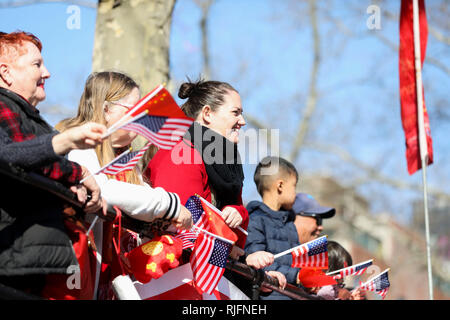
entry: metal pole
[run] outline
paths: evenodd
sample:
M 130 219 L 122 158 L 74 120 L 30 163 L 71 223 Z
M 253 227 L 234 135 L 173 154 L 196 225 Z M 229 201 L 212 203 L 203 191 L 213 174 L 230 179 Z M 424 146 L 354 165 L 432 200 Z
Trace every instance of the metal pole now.
M 422 87 L 421 62 L 420 40 L 419 17 L 419 11 L 418 0 L 413 0 L 413 21 L 414 43 L 415 64 L 416 76 L 417 110 L 418 120 L 420 157 L 421 155 L 424 203 L 425 227 L 426 239 L 427 259 L 428 271 L 429 295 L 430 300 L 433 300 L 433 289 L 432 272 L 431 257 L 430 242 L 429 221 L 428 212 L 427 189 L 426 169 L 427 167 L 428 152 L 424 126 L 424 117 Z

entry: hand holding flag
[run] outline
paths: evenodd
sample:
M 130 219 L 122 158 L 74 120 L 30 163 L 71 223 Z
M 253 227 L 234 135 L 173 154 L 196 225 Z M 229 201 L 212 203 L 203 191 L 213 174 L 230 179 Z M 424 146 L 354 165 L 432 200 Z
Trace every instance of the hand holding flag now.
M 211 204 L 197 195 L 194 195 L 189 198 L 184 206 L 191 212 L 194 227 L 189 230 L 179 230 L 176 237 L 177 237 L 183 240 L 183 249 L 188 248 L 194 248 L 193 244 L 197 238 L 198 229 L 202 229 L 217 235 L 223 236 L 225 238 L 230 239 L 233 243 L 237 241 L 238 237 L 227 225 L 219 213 L 220 211 L 214 209 L 215 207 Z
M 135 132 L 141 135 L 160 148 L 169 150 L 173 148 L 176 144 L 184 135 L 193 122 L 193 120 L 184 114 L 168 91 L 161 86 L 154 90 L 142 99 L 131 109 L 126 113 L 122 119 L 108 129 L 107 136 L 119 129 Z
M 381 296 L 384 299 L 387 293 L 390 286 L 390 283 L 388 277 L 388 271 L 390 270 L 389 268 L 364 283 L 360 282 L 360 286 L 359 286 L 361 289 L 374 292 Z
M 277 254 L 274 257 L 275 259 L 288 253 L 292 253 L 293 261 L 291 266 L 295 268 L 310 267 L 326 269 L 328 268 L 327 236 L 323 236 L 319 238 Z

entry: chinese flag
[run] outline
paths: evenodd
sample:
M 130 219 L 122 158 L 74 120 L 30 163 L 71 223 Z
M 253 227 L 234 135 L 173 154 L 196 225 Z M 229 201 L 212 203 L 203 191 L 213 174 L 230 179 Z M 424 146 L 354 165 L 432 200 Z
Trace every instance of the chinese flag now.
M 180 258 L 182 253 L 182 241 L 169 235 L 163 235 L 152 239 L 152 240 L 134 249 L 125 255 L 129 262 L 133 274 L 138 281 L 145 284 L 153 279 L 157 279 L 169 270 L 178 267 Z
M 235 243 L 238 239 L 238 237 L 225 222 L 223 218 L 218 213 L 205 203 L 207 201 L 200 198 L 201 205 L 204 212 L 203 222 L 206 230 L 216 235 L 220 236 L 229 240 Z
M 402 123 L 405 134 L 406 144 L 406 154 L 408 170 L 410 175 L 422 168 L 419 143 L 419 126 L 417 114 L 417 95 L 415 67 L 413 20 L 413 5 L 412 0 L 402 0 L 401 4 L 400 25 L 399 73 L 400 79 L 400 91 L 401 113 Z M 424 0 L 419 0 L 419 18 L 420 40 L 421 62 L 422 66 L 424 61 L 428 34 L 427 24 Z M 432 140 L 430 131 L 429 120 L 425 105 L 425 100 L 423 95 L 424 126 L 427 144 L 428 156 L 427 165 L 433 164 L 433 159 Z M 419 89 L 423 91 L 423 87 Z
M 170 93 L 164 88 L 160 89 L 156 88 L 150 92 L 139 101 L 136 104 L 134 108 L 130 110 L 130 115 L 134 116 L 138 115 L 147 109 L 149 115 L 156 116 L 171 117 L 185 119 L 190 119 L 184 113 L 178 105 Z M 151 96 L 155 91 L 160 90 L 152 98 Z
M 337 283 L 335 279 L 331 276 L 327 276 L 323 270 L 316 268 L 301 268 L 298 274 L 298 278 L 301 283 L 304 287 L 310 288 L 315 287 L 322 287 L 328 285 L 333 285 Z

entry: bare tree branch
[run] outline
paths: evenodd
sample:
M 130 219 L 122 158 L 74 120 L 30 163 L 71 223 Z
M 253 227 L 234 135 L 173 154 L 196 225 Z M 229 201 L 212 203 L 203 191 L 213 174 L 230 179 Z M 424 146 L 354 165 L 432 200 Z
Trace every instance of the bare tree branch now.
M 300 124 L 289 159 L 293 162 L 297 159 L 308 132 L 312 116 L 316 108 L 317 102 L 317 79 L 320 62 L 320 38 L 317 19 L 317 11 L 316 2 L 313 0 L 309 0 L 309 9 L 312 29 L 313 43 L 313 63 L 310 75 L 310 86 L 305 108 L 303 112 Z
M 200 27 L 202 42 L 203 66 L 203 75 L 206 80 L 209 80 L 211 75 L 210 64 L 209 46 L 208 41 L 208 21 L 210 9 L 211 6 L 214 2 L 214 0 L 195 0 L 195 3 L 201 8 L 202 14 L 200 21 Z
M 429 55 L 427 55 L 424 62 L 427 63 L 431 64 L 438 68 L 449 75 L 450 75 L 450 68 L 437 59 L 432 57 Z M 399 47 L 381 34 L 377 32 L 373 34 L 383 43 L 392 49 L 392 50 L 397 51 L 399 50 Z
M 334 154 L 344 161 L 362 170 L 367 176 L 366 178 L 361 178 L 353 183 L 356 184 L 362 184 L 368 181 L 377 181 L 381 183 L 386 184 L 398 189 L 404 189 L 422 192 L 422 185 L 418 184 L 412 184 L 401 180 L 386 176 L 381 173 L 375 168 L 364 163 L 355 158 L 347 151 L 335 145 L 331 145 L 318 142 L 306 142 L 304 146 L 321 152 Z M 429 195 L 441 199 L 450 200 L 450 195 L 432 187 L 428 187 L 428 191 Z
M 87 7 L 96 9 L 97 7 L 97 1 L 77 0 L 24 0 L 20 1 L 9 1 L 5 3 L 0 3 L 0 9 L 3 8 L 14 8 L 29 5 L 45 3 L 58 3 L 58 2 L 74 4 L 75 5 Z

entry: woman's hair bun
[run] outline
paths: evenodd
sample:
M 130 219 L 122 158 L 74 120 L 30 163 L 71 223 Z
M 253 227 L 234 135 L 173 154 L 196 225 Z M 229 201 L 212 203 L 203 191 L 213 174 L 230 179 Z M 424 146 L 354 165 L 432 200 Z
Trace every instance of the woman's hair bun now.
M 182 84 L 179 89 L 178 96 L 179 98 L 184 99 L 189 98 L 193 91 L 195 87 L 195 85 L 194 83 L 186 82 Z

